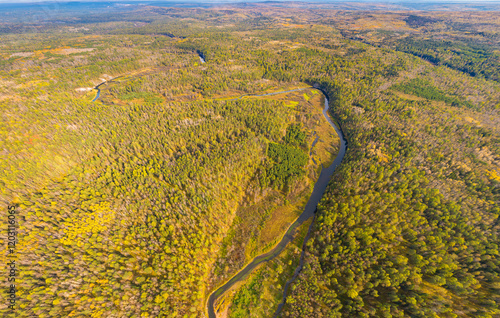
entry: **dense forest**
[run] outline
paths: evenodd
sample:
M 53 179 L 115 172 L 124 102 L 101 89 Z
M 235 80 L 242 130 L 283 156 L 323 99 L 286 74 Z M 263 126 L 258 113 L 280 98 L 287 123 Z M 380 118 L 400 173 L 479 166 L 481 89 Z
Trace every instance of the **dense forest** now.
M 15 259 L 15 309 L 8 308 L 11 293 L 6 278 L 0 296 L 0 315 L 7 317 L 206 317 L 207 297 L 257 256 L 272 249 L 303 210 L 322 169 L 333 161 L 339 149 L 339 137 L 323 116 L 324 92 L 329 98 L 330 114 L 349 142 L 347 153 L 331 180 L 314 218 L 299 227 L 294 239 L 277 258 L 263 264 L 218 299 L 217 317 L 273 317 L 283 297 L 284 286 L 297 268 L 308 228 L 312 223 L 304 254 L 304 267 L 291 284 L 280 317 L 500 317 L 500 54 L 498 13 L 494 11 L 446 12 L 442 11 L 404 12 L 346 10 L 342 5 L 265 3 L 192 8 L 138 5 L 93 11 L 65 7 L 41 20 L 24 20 L 15 14 L 16 6 L 2 8 L 6 17 L 0 28 L 1 187 L 0 200 L 5 213 L 0 238 L 5 251 L 0 258 L 5 264 Z M 7 234 L 9 205 L 16 208 L 16 245 L 10 254 Z

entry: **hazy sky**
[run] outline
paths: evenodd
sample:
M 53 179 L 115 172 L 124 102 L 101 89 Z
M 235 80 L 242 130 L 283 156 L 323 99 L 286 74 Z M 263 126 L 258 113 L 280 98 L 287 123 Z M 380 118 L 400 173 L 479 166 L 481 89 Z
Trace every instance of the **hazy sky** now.
M 185 2 L 183 3 L 198 2 L 212 3 L 217 2 L 254 2 L 267 1 L 265 0 L 121 0 L 123 1 L 117 0 L 0 0 L 0 3 L 31 3 L 50 2 L 54 3 L 75 2 L 111 2 L 131 2 L 135 1 L 146 2 L 158 2 L 156 1 L 165 2 Z M 435 2 L 442 3 L 474 3 L 474 4 L 487 2 L 492 3 L 500 3 L 500 0 L 276 0 L 279 1 L 293 1 L 316 2 L 370 2 L 393 3 L 431 3 Z
M 295 1 L 316 2 L 372 2 L 395 3 L 402 3 L 409 2 L 407 3 L 423 2 L 427 3 L 438 2 L 456 2 L 465 3 L 496 2 L 500 2 L 500 0 L 296 0 Z M 194 2 L 244 2 L 267 1 L 265 0 L 224 0 L 220 1 L 214 0 L 124 0 L 121 2 L 131 2 L 133 1 L 150 2 L 160 1 L 165 2 L 171 1 L 172 2 L 187 2 L 185 3 Z M 0 3 L 23 3 L 46 2 L 101 2 L 102 0 L 0 0 Z M 120 0 L 104 0 L 106 2 L 111 1 L 116 2 L 120 2 Z M 277 0 L 280 1 L 294 1 L 294 0 Z

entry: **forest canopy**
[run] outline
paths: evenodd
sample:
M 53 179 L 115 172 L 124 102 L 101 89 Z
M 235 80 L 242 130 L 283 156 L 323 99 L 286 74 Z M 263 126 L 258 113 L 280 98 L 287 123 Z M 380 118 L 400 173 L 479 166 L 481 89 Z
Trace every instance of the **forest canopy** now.
M 177 7 L 135 3 L 128 6 L 111 3 L 61 4 L 60 8 L 29 5 L 0 5 L 0 112 L 0 171 L 0 200 L 5 212 L 0 237 L 4 250 L 0 258 L 5 264 L 15 258 L 15 307 L 9 308 L 10 290 L 0 294 L 0 316 L 12 317 L 207 317 L 207 298 L 255 258 L 272 250 L 284 237 L 291 236 L 282 253 L 259 266 L 223 295 L 217 295 L 216 310 L 226 317 L 272 317 L 286 294 L 286 302 L 278 313 L 280 317 L 498 317 L 500 313 L 500 142 L 499 22 L 495 4 L 460 12 L 453 3 L 440 8 L 450 11 L 403 11 L 416 3 L 394 11 L 384 4 L 280 3 L 227 4 L 223 6 Z M 288 229 L 301 214 L 324 167 L 330 166 L 340 149 L 340 138 L 325 118 L 332 118 L 347 139 L 347 152 L 330 181 L 313 217 L 292 231 Z M 9 239 L 8 212 L 15 209 L 16 244 Z M 323 114 L 326 95 L 330 109 Z

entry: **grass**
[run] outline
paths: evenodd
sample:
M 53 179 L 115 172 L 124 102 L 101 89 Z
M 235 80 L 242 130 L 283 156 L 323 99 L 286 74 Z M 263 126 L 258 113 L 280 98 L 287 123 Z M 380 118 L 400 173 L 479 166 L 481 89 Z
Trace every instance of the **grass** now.
M 244 317 L 271 317 L 277 308 L 282 299 L 283 291 L 286 282 L 292 277 L 295 270 L 299 264 L 303 242 L 312 221 L 312 218 L 300 226 L 294 239 L 283 251 L 280 255 L 267 263 L 264 263 L 250 274 L 245 282 L 241 282 L 234 286 L 232 291 L 225 295 L 224 306 L 229 306 L 228 301 L 233 300 L 229 308 L 224 308 L 228 313 L 227 317 L 235 318 Z
M 297 101 L 287 101 L 287 104 L 286 102 L 285 106 L 290 107 L 295 107 L 300 103 Z
M 329 166 L 334 160 L 338 151 L 338 148 L 340 144 L 340 140 L 332 126 L 327 121 L 322 114 L 324 99 L 323 95 L 314 95 L 311 101 L 312 106 L 305 106 L 305 111 L 316 115 L 317 120 L 315 128 L 316 134 L 308 141 L 310 146 L 316 137 L 316 135 L 320 137 L 318 141 L 312 150 L 312 154 L 317 162 L 318 166 Z
M 280 206 L 273 210 L 270 218 L 266 221 L 259 238 L 256 243 L 256 247 L 250 254 L 255 256 L 270 250 L 275 244 L 279 242 L 288 228 L 302 212 L 307 202 L 312 191 L 312 187 L 309 187 L 311 181 L 308 180 L 300 194 L 296 196 L 296 202 L 286 205 Z
M 246 260 L 249 261 L 254 257 L 271 249 L 281 238 L 286 230 L 301 213 L 312 191 L 312 186 L 315 180 L 305 177 L 300 181 L 301 187 L 294 196 L 288 196 L 291 203 L 284 205 L 278 206 L 272 209 L 269 217 L 260 231 L 259 237 L 249 241 L 245 252 Z M 317 93 L 310 98 L 310 103 L 301 103 L 302 107 L 301 112 L 306 115 L 312 115 L 311 119 L 318 118 L 317 122 L 310 120 L 315 125 L 310 127 L 316 130 L 316 135 L 310 137 L 307 141 L 308 145 L 311 145 L 316 136 L 320 137 L 313 150 L 316 162 L 319 167 L 330 165 L 335 159 L 337 152 L 332 145 L 339 145 L 340 141 L 333 127 L 327 122 L 322 113 L 324 102 L 324 97 L 316 90 L 310 90 Z M 298 105 L 299 101 L 293 99 L 300 99 L 300 91 L 283 95 L 287 98 Z M 306 169 L 314 168 L 314 163 L 309 159 L 309 165 Z M 276 97 L 281 95 L 275 95 L 267 97 Z
M 299 233 L 292 243 L 275 259 L 267 263 L 262 264 L 249 275 L 245 281 L 237 284 L 229 292 L 222 296 L 225 300 L 221 309 L 226 310 L 230 299 L 234 299 L 234 304 L 229 309 L 228 317 L 259 317 L 272 315 L 281 299 L 284 285 L 298 265 L 303 240 L 311 220 L 299 227 Z M 248 216 L 238 226 L 244 229 L 246 222 L 259 222 L 258 229 L 250 235 L 248 240 L 245 244 L 245 263 L 249 262 L 255 257 L 273 248 L 281 239 L 286 230 L 301 213 L 309 198 L 317 174 L 309 174 L 309 177 L 302 178 L 295 186 L 292 193 L 287 194 L 285 200 L 276 192 L 273 200 L 273 194 L 268 194 L 266 199 L 262 199 L 256 204 L 244 208 L 241 214 Z M 324 97 L 319 91 L 311 89 L 309 95 L 299 91 L 281 95 L 277 95 L 255 98 L 264 99 L 282 100 L 289 105 L 293 105 L 308 132 L 307 145 L 311 145 L 316 136 L 320 137 L 313 150 L 314 155 L 317 160 L 316 166 L 310 159 L 306 169 L 315 171 L 323 165 L 329 165 L 334 159 L 336 155 L 335 146 L 339 144 L 338 136 L 322 114 L 324 102 Z M 304 102 L 303 95 L 307 96 L 308 103 Z M 255 299 L 254 294 L 261 296 Z M 260 222 L 256 219 L 260 214 Z M 235 244 L 237 249 L 239 244 Z M 312 131 L 316 132 L 313 136 Z

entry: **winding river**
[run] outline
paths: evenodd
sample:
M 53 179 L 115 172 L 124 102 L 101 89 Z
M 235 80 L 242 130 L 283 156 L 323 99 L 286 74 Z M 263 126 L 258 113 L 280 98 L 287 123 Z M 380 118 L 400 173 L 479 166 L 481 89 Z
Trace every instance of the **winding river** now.
M 93 102 L 97 100 L 100 96 L 101 91 L 99 87 L 104 84 L 112 82 L 117 79 L 123 77 L 124 77 L 124 75 L 120 75 L 120 76 L 115 77 L 109 80 L 105 80 L 93 88 L 97 90 L 97 93 L 95 97 L 92 101 Z
M 94 89 L 97 89 L 97 93 L 95 97 L 92 101 L 93 102 L 97 100 L 100 96 L 100 87 L 99 89 L 97 85 Z
M 324 193 L 332 175 L 341 162 L 345 154 L 347 147 L 347 142 L 340 128 L 336 126 L 328 115 L 329 103 L 328 97 L 325 92 L 321 90 L 325 97 L 325 106 L 323 110 L 323 114 L 328 122 L 335 130 L 340 139 L 340 146 L 339 151 L 333 163 L 326 168 L 322 167 L 321 173 L 315 185 L 312 193 L 301 215 L 292 223 L 279 243 L 270 251 L 256 257 L 248 264 L 227 282 L 210 294 L 207 302 L 208 318 L 216 318 L 214 304 L 216 300 L 236 283 L 245 279 L 246 276 L 261 263 L 271 260 L 277 256 L 282 252 L 289 242 L 293 240 L 296 229 L 307 220 L 314 216 L 318 204 Z M 302 269 L 304 260 L 305 248 L 308 239 L 314 222 L 312 222 L 309 229 L 303 244 L 300 262 L 294 273 L 293 277 L 285 284 L 282 303 L 280 303 L 274 317 L 277 317 L 286 302 L 287 292 L 288 287 L 296 278 Z M 289 91 L 277 92 L 261 95 L 250 95 L 253 96 L 263 96 L 279 94 L 295 91 L 299 89 Z M 244 96 L 240 96 L 237 100 Z
M 204 55 L 201 51 L 197 51 L 198 54 L 200 59 L 200 62 L 203 64 L 206 62 L 205 59 Z
M 336 126 L 328 115 L 329 101 L 327 94 L 322 90 L 320 90 L 325 97 L 325 106 L 323 110 L 323 114 L 327 121 L 335 130 L 340 139 L 340 146 L 339 151 L 333 163 L 326 168 L 322 166 L 322 170 L 311 195 L 301 215 L 289 227 L 279 243 L 273 249 L 266 253 L 260 255 L 255 258 L 227 282 L 211 293 L 207 301 L 208 318 L 216 318 L 214 304 L 216 300 L 236 283 L 245 279 L 248 274 L 260 264 L 273 259 L 281 253 L 288 244 L 293 240 L 297 228 L 310 218 L 314 216 L 319 202 L 323 195 L 333 173 L 341 162 L 345 154 L 347 147 L 347 142 L 340 128 Z M 301 256 L 299 265 L 295 270 L 291 279 L 286 282 L 283 293 L 283 299 L 273 317 L 278 316 L 286 301 L 288 287 L 297 277 L 303 266 L 306 244 L 310 236 L 314 219 L 309 228 L 303 243 Z M 275 92 L 259 95 L 247 94 L 227 100 L 239 100 L 246 96 L 257 97 L 274 95 L 287 93 L 312 88 L 309 87 L 305 88 L 300 88 L 284 91 Z M 118 76 L 95 86 L 97 93 L 92 102 L 96 101 L 100 96 L 101 91 L 99 87 L 104 84 L 124 76 Z M 205 63 L 204 55 L 198 51 L 201 63 Z M 317 143 L 318 136 L 313 143 L 312 147 Z

